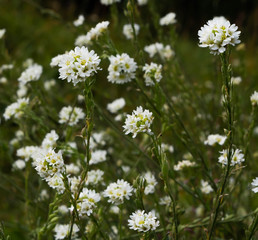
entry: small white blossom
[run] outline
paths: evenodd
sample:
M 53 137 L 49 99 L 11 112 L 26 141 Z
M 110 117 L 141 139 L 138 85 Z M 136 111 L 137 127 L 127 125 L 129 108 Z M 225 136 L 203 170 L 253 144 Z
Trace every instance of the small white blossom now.
M 112 5 L 114 3 L 122 1 L 120 0 L 100 0 L 101 4 L 106 5 Z
M 174 147 L 171 145 L 163 143 L 161 143 L 161 148 L 163 152 L 167 151 L 171 153 L 175 152 L 174 151 Z
M 90 30 L 86 35 L 82 35 L 78 36 L 76 40 L 75 41 L 75 45 L 78 46 L 91 45 L 93 40 L 98 40 L 99 37 L 106 31 L 109 24 L 109 21 L 104 21 L 99 23 L 95 26 L 96 27 L 90 29 Z
M 162 43 L 155 43 L 144 47 L 144 51 L 145 51 L 149 54 L 150 58 L 152 58 L 157 54 L 163 59 L 168 60 L 172 58 L 175 54 L 174 52 L 169 45 L 164 46 Z
M 91 185 L 96 185 L 103 180 L 103 178 L 104 172 L 98 169 L 99 170 L 92 170 L 88 172 L 87 181 L 86 180 L 86 185 L 93 184 Z
M 148 2 L 148 0 L 137 0 L 138 5 L 141 6 L 146 5 Z
M 130 133 L 131 133 L 134 135 L 131 137 L 135 138 L 139 132 L 146 132 L 151 133 L 151 131 L 150 127 L 152 123 L 154 118 L 149 110 L 144 110 L 144 112 L 141 106 L 139 107 L 137 107 L 137 109 L 133 111 L 132 115 L 127 115 L 127 117 L 125 121 L 125 125 L 123 125 L 124 130 L 126 135 Z
M 33 154 L 34 154 L 39 151 L 39 147 L 35 146 L 25 146 L 27 147 L 23 147 L 19 149 L 18 148 L 16 155 L 19 157 L 23 158 L 26 162 L 31 158 L 33 158 Z
M 26 96 L 28 91 L 28 90 L 27 86 L 20 82 L 19 85 L 19 87 L 16 93 L 17 93 L 18 98 L 21 98 Z
M 200 43 L 199 47 L 209 47 L 209 50 L 210 48 L 212 54 L 217 55 L 215 54 L 220 54 L 226 51 L 226 49 L 227 45 L 231 45 L 233 46 L 239 43 L 240 43 L 239 37 L 240 35 L 240 31 L 237 31 L 238 27 L 234 24 L 231 25 L 229 21 L 223 17 L 214 17 L 213 19 L 208 21 L 198 32 L 199 39 Z
M 183 161 L 179 161 L 177 165 L 174 165 L 174 169 L 175 171 L 179 171 L 183 169 L 183 168 L 192 167 L 196 166 L 196 163 L 194 162 L 192 162 L 188 160 L 181 160 Z
M 51 132 L 47 134 L 46 135 L 42 142 L 42 148 L 47 149 L 55 147 L 56 143 L 56 141 L 57 141 L 59 137 L 57 133 L 56 134 L 55 130 L 51 130 Z
M 252 189 L 253 192 L 256 193 L 258 192 L 258 178 L 257 176 L 254 180 L 253 178 L 253 182 L 251 184 L 253 188 Z
M 0 80 L 0 84 L 6 84 L 7 82 L 7 78 L 5 77 L 1 77 Z
M 160 25 L 162 26 L 166 25 L 170 25 L 176 23 L 176 19 L 174 18 L 176 18 L 176 14 L 172 12 L 170 13 L 169 13 L 160 19 Z
M 151 86 L 155 85 L 155 82 L 160 82 L 160 81 L 162 77 L 162 65 L 158 64 L 152 62 L 149 66 L 149 64 L 145 64 L 144 68 L 143 66 L 144 76 L 146 86 Z
M 53 79 L 49 80 L 44 82 L 44 86 L 45 90 L 50 91 L 48 90 L 52 90 L 50 89 L 56 85 L 56 81 Z
M 37 64 L 34 64 L 30 66 L 23 72 L 22 72 L 21 76 L 18 78 L 18 82 L 19 81 L 23 84 L 25 84 L 31 81 L 35 81 L 39 80 L 39 79 L 41 75 L 43 70 L 42 66 Z
M 29 103 L 29 99 L 27 98 L 21 98 L 16 101 L 18 102 L 15 102 L 10 105 L 6 108 L 4 113 L 3 115 L 5 119 L 6 120 L 11 119 L 9 118 L 13 117 L 17 119 L 21 118 L 21 117 L 24 113 L 24 111 L 28 105 Z
M 24 160 L 19 159 L 15 161 L 12 166 L 13 170 L 21 170 L 25 168 L 26 164 Z
M 134 38 L 133 29 L 131 24 L 125 24 L 123 27 L 123 32 L 124 36 L 128 39 L 132 39 Z M 138 24 L 134 24 L 135 35 L 138 35 L 139 34 L 140 26 Z
M 227 138 L 228 137 L 217 134 L 212 134 L 208 136 L 207 140 L 204 141 L 204 144 L 207 145 L 214 146 L 217 142 L 219 145 L 223 145 L 225 142 Z
M 69 106 L 67 107 L 63 107 L 59 113 L 59 122 L 60 124 L 64 124 L 68 123 L 69 126 L 73 126 L 77 124 L 79 121 L 85 117 L 85 114 L 84 114 L 82 109 L 78 107 L 71 108 L 73 107 Z
M 12 64 L 3 64 L 0 68 L 0 74 L 4 73 L 3 72 L 3 71 L 13 69 L 14 67 L 14 65 Z
M 251 95 L 250 99 L 253 106 L 258 105 L 258 92 L 256 91 Z
M 65 54 L 60 54 L 56 56 L 51 59 L 50 67 L 51 65 L 51 67 L 55 67 L 59 65 L 61 62 Z
M 73 163 L 66 165 L 66 173 L 69 174 L 74 174 L 75 175 L 79 173 L 80 171 L 80 167 L 76 165 Z
M 91 153 L 91 158 L 89 162 L 90 165 L 98 164 L 98 163 L 106 161 L 106 159 L 107 151 L 105 150 L 96 150 Z
M 81 26 L 84 22 L 85 19 L 83 15 L 79 15 L 78 18 L 79 19 L 77 19 L 73 22 L 74 26 L 79 27 L 77 26 Z
M 68 237 L 70 232 L 70 226 L 71 228 L 70 224 L 57 224 L 54 229 L 55 235 L 55 240 L 60 240 L 64 239 Z M 78 226 L 74 224 L 73 227 L 72 235 L 72 239 L 75 240 L 77 237 L 77 232 L 79 232 L 79 230 Z
M 161 198 L 159 202 L 160 205 L 163 205 L 170 206 L 171 202 L 171 198 L 168 196 L 164 196 L 166 197 Z
M 137 210 L 137 211 L 133 213 L 130 215 L 130 219 L 128 221 L 129 228 L 135 230 L 139 232 L 146 232 L 155 230 L 159 225 L 159 221 L 158 221 L 156 216 L 151 213 L 153 212 L 145 213 L 145 211 Z
M 128 54 L 124 53 L 120 55 L 118 54 L 115 56 L 109 56 L 110 64 L 108 68 L 109 73 L 107 79 L 108 77 L 108 81 L 114 83 L 119 84 L 123 84 L 131 81 L 135 78 L 135 74 L 137 67 L 137 65 L 133 58 L 130 58 Z
M 242 82 L 242 78 L 239 76 L 237 77 L 231 77 L 231 83 L 234 85 L 238 85 Z
M 154 175 L 150 172 L 146 172 L 143 176 L 143 178 L 144 178 L 146 182 L 146 186 L 144 190 L 144 193 L 147 195 L 153 193 L 154 193 L 155 189 L 155 187 L 157 184 L 157 182 Z
M 233 166 L 237 164 L 242 164 L 240 163 L 245 161 L 244 156 L 244 154 L 242 154 L 242 151 L 238 149 L 237 148 L 234 152 L 232 157 L 230 166 Z M 219 163 L 223 163 L 221 164 L 226 165 L 228 164 L 228 150 L 223 150 L 220 152 L 221 154 L 219 158 Z
M 117 204 L 119 204 L 123 203 L 125 199 L 129 200 L 130 196 L 132 195 L 133 189 L 133 187 L 127 182 L 122 179 L 120 180 L 116 180 L 118 181 L 110 184 L 109 184 L 105 191 L 103 192 L 103 196 L 109 198 L 108 201 L 109 202 Z
M 201 180 L 201 191 L 206 194 L 208 194 L 214 190 L 212 188 L 207 181 L 205 181 Z
M 47 190 L 45 189 L 44 189 L 40 192 L 39 196 L 39 200 L 42 201 L 49 199 L 49 195 Z
M 62 205 L 58 207 L 58 212 L 64 215 L 68 213 L 69 211 L 68 207 L 66 205 Z
M 120 98 L 118 99 L 117 99 L 107 105 L 107 109 L 112 113 L 114 114 L 118 112 L 120 110 L 125 106 L 125 100 L 124 98 Z
M 62 194 L 63 192 L 64 194 L 65 188 L 62 176 L 58 174 L 53 175 L 52 177 L 48 177 L 46 180 L 49 186 L 57 191 L 57 193 Z
M 6 31 L 6 29 L 0 29 L 0 39 L 3 38 L 4 35 Z

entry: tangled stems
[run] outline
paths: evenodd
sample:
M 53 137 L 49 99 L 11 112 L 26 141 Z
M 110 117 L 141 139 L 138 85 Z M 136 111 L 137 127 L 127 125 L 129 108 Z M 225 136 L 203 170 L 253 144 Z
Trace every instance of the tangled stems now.
M 212 237 L 213 232 L 215 227 L 221 204 L 222 205 L 224 197 L 223 195 L 225 190 L 227 181 L 230 174 L 230 166 L 232 158 L 233 135 L 233 126 L 234 118 L 233 114 L 232 97 L 232 84 L 230 78 L 231 80 L 231 67 L 229 64 L 229 50 L 228 50 L 220 55 L 221 62 L 222 68 L 221 66 L 223 85 L 224 106 L 227 113 L 227 118 L 228 124 L 227 122 L 228 127 L 227 132 L 228 138 L 229 140 L 228 147 L 227 166 L 225 172 L 224 177 L 222 180 L 221 188 L 219 189 L 217 193 L 215 206 L 212 216 L 211 214 L 211 219 L 208 238 L 210 240 Z
M 165 192 L 169 195 L 170 198 L 172 203 L 172 207 L 174 219 L 175 233 L 175 240 L 177 240 L 179 239 L 178 232 L 178 219 L 176 209 L 176 202 L 173 196 L 169 181 L 168 176 L 169 169 L 166 157 L 166 154 L 162 151 L 161 147 L 161 143 L 159 139 L 153 134 L 151 135 L 150 135 L 152 139 L 154 147 L 153 150 L 155 155 L 158 160 L 161 170 L 162 175 L 162 179 L 164 183 L 164 188 Z

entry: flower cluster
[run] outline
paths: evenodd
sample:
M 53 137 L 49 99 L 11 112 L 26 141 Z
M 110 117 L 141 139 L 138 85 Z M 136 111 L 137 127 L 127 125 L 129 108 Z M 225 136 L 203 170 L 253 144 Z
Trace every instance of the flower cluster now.
M 153 193 L 154 193 L 155 189 L 155 187 L 157 184 L 157 182 L 154 175 L 150 172 L 146 172 L 143 176 L 143 178 L 144 178 L 146 182 L 146 186 L 144 190 L 144 193 L 147 195 Z
M 109 73 L 107 79 L 108 77 L 108 81 L 114 83 L 119 84 L 123 84 L 132 81 L 135 77 L 135 72 L 137 68 L 137 65 L 133 58 L 130 58 L 128 54 L 124 53 L 120 55 L 118 54 L 115 56 L 109 56 L 110 64 L 108 68 Z
M 18 149 L 16 154 L 17 156 L 22 158 L 26 161 L 28 161 L 31 157 L 32 159 L 33 153 L 34 155 L 37 151 L 38 153 L 39 147 L 35 146 L 26 146 Z
M 137 0 L 138 5 L 143 6 L 141 5 L 146 5 L 148 2 L 148 0 Z
M 160 82 L 160 81 L 162 77 L 162 73 L 161 75 L 162 69 L 162 65 L 158 64 L 152 62 L 151 64 L 145 64 L 144 68 L 143 66 L 144 76 L 146 86 L 151 86 L 155 85 L 155 82 Z
M 213 19 L 208 21 L 198 32 L 199 39 L 200 43 L 199 47 L 208 47 L 211 51 L 211 53 L 215 55 L 218 54 L 225 52 L 226 50 L 227 45 L 233 45 L 233 46 L 239 43 L 240 43 L 239 37 L 240 35 L 240 31 L 237 31 L 238 27 L 234 24 L 231 25 L 229 21 L 223 17 L 214 17 Z
M 149 54 L 150 58 L 152 58 L 157 54 L 159 55 L 161 59 L 168 60 L 172 58 L 175 54 L 174 52 L 169 45 L 164 46 L 162 43 L 155 43 L 144 47 L 144 50 Z
M 120 0 L 100 0 L 100 2 L 104 5 L 112 5 L 114 3 L 122 1 Z
M 27 98 L 20 98 L 15 102 L 10 105 L 6 108 L 4 113 L 3 115 L 6 121 L 12 117 L 16 118 L 17 119 L 21 118 L 21 117 L 24 113 L 24 111 L 28 105 L 29 103 L 29 99 Z
M 131 24 L 125 24 L 123 27 L 123 32 L 124 36 L 128 39 L 133 39 L 134 35 L 133 28 Z M 138 24 L 134 24 L 134 27 L 135 35 L 138 35 L 139 34 L 140 26 Z
M 98 67 L 100 63 L 100 60 L 98 56 L 93 50 L 89 51 L 86 47 L 82 46 L 84 47 L 75 47 L 75 49 L 70 51 L 67 53 L 58 56 L 54 59 L 52 59 L 51 64 L 52 66 L 57 65 L 59 66 L 59 74 L 60 74 L 59 78 L 63 80 L 67 79 L 68 83 L 72 81 L 75 86 L 78 82 L 83 82 L 87 78 L 91 76 L 101 68 Z
M 76 204 L 76 207 L 80 216 L 84 216 L 85 214 L 89 216 L 91 215 L 93 211 L 96 206 L 97 202 L 99 202 L 101 198 L 99 193 L 96 193 L 95 190 L 90 190 L 86 188 L 83 188 L 82 192 L 80 194 Z M 73 206 L 71 206 L 71 210 L 73 210 Z
M 152 213 L 153 212 L 145 213 L 145 211 L 137 210 L 137 211 L 133 213 L 130 215 L 130 219 L 128 221 L 129 228 L 135 230 L 139 232 L 146 232 L 155 230 L 159 225 L 159 221 L 157 219 Z
M 103 179 L 104 172 L 98 169 L 99 170 L 92 170 L 88 172 L 87 181 L 86 180 L 86 185 L 90 184 L 95 185 L 102 181 Z
M 201 191 L 206 194 L 208 194 L 214 190 L 212 188 L 207 181 L 205 181 L 201 180 Z
M 50 133 L 46 134 L 45 138 L 43 140 L 41 145 L 43 149 L 44 148 L 45 149 L 54 148 L 59 137 L 57 133 L 56 134 L 55 130 L 52 130 Z
M 64 239 L 69 236 L 70 230 L 70 225 L 68 224 L 57 224 L 54 229 L 55 235 L 55 240 L 60 240 Z M 77 237 L 77 232 L 79 232 L 79 229 L 77 225 L 75 223 L 73 226 L 72 237 L 72 239 L 77 239 L 78 235 Z
M 183 161 L 179 161 L 177 165 L 174 165 L 174 169 L 175 171 L 179 171 L 183 169 L 184 168 L 188 167 L 192 167 L 196 166 L 195 162 L 192 162 L 188 160 L 181 160 Z
M 232 153 L 233 155 L 231 161 L 230 167 L 231 166 L 235 166 L 236 164 L 240 164 L 245 161 L 244 156 L 244 155 L 241 150 L 237 149 Z M 219 163 L 223 163 L 221 164 L 226 165 L 228 164 L 228 150 L 223 150 L 219 153 L 221 153 L 221 156 L 219 158 Z
M 107 151 L 105 150 L 96 150 L 91 153 L 91 158 L 89 162 L 90 165 L 98 164 L 98 163 L 106 161 L 106 159 Z
M 124 202 L 124 199 L 127 199 L 127 201 L 132 194 L 133 190 L 133 188 L 128 182 L 121 179 L 122 180 L 117 180 L 117 182 L 111 183 L 106 189 L 103 194 L 104 197 L 108 197 L 109 198 L 108 202 L 114 203 L 116 204 L 120 204 Z
M 42 66 L 37 64 L 34 64 L 30 66 L 23 72 L 22 72 L 21 76 L 18 78 L 18 82 L 19 81 L 23 84 L 25 84 L 31 81 L 35 81 L 39 80 L 39 79 L 41 75 L 43 70 Z
M 238 85 L 242 82 L 242 78 L 239 76 L 237 77 L 231 77 L 231 83 L 234 85 Z
M 63 107 L 59 113 L 59 122 L 60 124 L 64 124 L 68 123 L 69 126 L 73 126 L 77 124 L 79 121 L 85 117 L 85 114 L 84 114 L 82 109 L 78 107 L 71 108 L 73 107 L 69 106 L 67 107 Z
M 117 99 L 107 105 L 107 109 L 112 113 L 114 114 L 116 113 L 125 106 L 125 100 L 124 98 L 121 98 Z
M 151 133 L 151 131 L 150 127 L 152 123 L 154 118 L 149 110 L 144 110 L 143 112 L 143 108 L 140 106 L 141 107 L 137 107 L 137 109 L 133 111 L 132 115 L 127 115 L 127 117 L 125 121 L 125 125 L 123 125 L 123 127 L 126 135 L 127 134 L 131 133 L 134 135 L 131 137 L 135 138 L 136 137 L 138 133 L 143 132 Z
M 207 140 L 204 141 L 204 144 L 207 145 L 214 146 L 217 142 L 219 145 L 223 145 L 225 142 L 227 138 L 228 137 L 217 134 L 212 134 L 208 136 Z
M 95 26 L 96 27 L 90 29 L 90 30 L 86 35 L 82 35 L 78 36 L 76 40 L 75 41 L 75 45 L 77 46 L 90 45 L 94 39 L 95 40 L 96 40 L 106 31 L 109 24 L 109 21 L 104 21 L 99 23 Z
M 170 13 L 169 13 L 160 19 L 160 25 L 162 26 L 166 25 L 170 25 L 176 23 L 176 19 L 174 18 L 176 18 L 176 14 L 172 12 Z

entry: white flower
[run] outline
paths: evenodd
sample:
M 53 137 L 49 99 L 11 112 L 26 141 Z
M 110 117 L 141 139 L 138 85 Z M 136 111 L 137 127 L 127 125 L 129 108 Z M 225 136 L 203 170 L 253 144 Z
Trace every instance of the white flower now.
M 4 35 L 6 31 L 6 29 L 0 29 L 0 39 L 3 38 Z
M 74 174 L 75 175 L 79 173 L 80 171 L 80 167 L 74 164 L 74 163 L 70 163 L 72 164 L 66 165 L 66 173 L 69 174 Z
M 166 197 L 161 198 L 159 202 L 160 205 L 164 205 L 169 206 L 171 203 L 171 198 L 168 196 L 164 196 Z
M 183 169 L 184 168 L 188 167 L 192 167 L 196 166 L 195 162 L 192 162 L 188 160 L 181 160 L 183 161 L 179 161 L 177 165 L 174 165 L 174 169 L 175 171 L 179 171 Z
M 159 225 L 159 221 L 157 219 L 152 213 L 153 212 L 145 213 L 145 211 L 137 210 L 137 211 L 133 213 L 130 215 L 130 219 L 128 221 L 129 228 L 135 230 L 139 232 L 146 232 L 155 230 Z
M 253 106 L 258 105 L 258 92 L 256 91 L 251 95 L 250 99 Z
M 60 240 L 64 239 L 69 236 L 70 230 L 70 226 L 71 228 L 70 224 L 57 224 L 54 229 L 55 235 L 55 240 Z M 77 237 L 77 232 L 79 232 L 79 229 L 77 225 L 75 223 L 73 226 L 72 237 L 72 239 L 76 239 Z
M 37 64 L 32 64 L 34 65 L 29 66 L 21 75 L 18 79 L 22 84 L 26 84 L 26 83 L 31 81 L 35 81 L 39 80 L 39 79 L 41 75 L 43 70 L 42 66 Z
M 198 32 L 199 39 L 200 43 L 199 47 L 208 47 L 211 51 L 211 53 L 215 55 L 218 54 L 225 52 L 226 50 L 227 45 L 231 45 L 233 46 L 239 43 L 240 43 L 239 37 L 240 35 L 240 31 L 237 31 L 238 27 L 234 24 L 231 25 L 229 21 L 223 17 L 216 17 L 211 20 L 208 21 Z
M 105 139 L 105 132 L 100 132 L 96 133 L 93 133 L 91 137 L 90 138 L 90 149 L 94 149 L 98 146 L 104 146 L 106 143 L 104 137 Z M 86 142 L 87 144 L 87 141 Z
M 144 51 L 146 51 L 149 55 L 151 59 L 152 57 L 153 59 L 154 55 L 159 54 L 159 56 L 163 59 L 168 60 L 176 54 L 174 52 L 169 45 L 164 46 L 162 43 L 155 43 L 144 47 Z
M 231 83 L 234 85 L 238 85 L 242 82 L 242 78 L 239 76 L 237 77 L 231 77 Z
M 99 193 L 96 193 L 95 190 L 90 190 L 86 188 L 83 188 L 82 192 L 80 194 L 76 204 L 77 209 L 80 216 L 86 215 L 90 216 L 96 206 L 97 202 L 99 202 L 101 198 Z M 73 210 L 73 206 L 71 206 L 71 210 Z
M 166 151 L 167 151 L 171 153 L 175 152 L 174 151 L 174 147 L 172 145 L 164 144 L 166 143 L 161 143 L 161 148 L 163 152 Z
M 98 66 L 100 64 L 100 60 L 98 56 L 93 50 L 89 51 L 88 48 L 84 47 L 77 47 L 73 50 L 69 51 L 69 52 L 62 55 L 60 55 L 62 56 L 55 61 L 58 62 L 60 78 L 63 80 L 67 79 L 68 83 L 72 81 L 75 86 L 78 82 L 83 82 L 87 78 L 91 76 L 100 69 Z M 52 65 L 54 65 L 53 62 Z
M 234 152 L 232 157 L 230 166 L 233 166 L 237 164 L 242 164 L 240 163 L 245 161 L 244 156 L 244 154 L 242 154 L 242 151 L 238 149 L 237 148 Z M 221 156 L 219 158 L 219 162 L 223 164 L 223 165 L 227 165 L 228 163 L 228 150 L 223 150 L 219 153 L 221 153 Z
M 153 193 L 154 193 L 155 189 L 155 187 L 157 184 L 157 182 L 154 175 L 150 172 L 146 172 L 143 176 L 143 178 L 144 178 L 146 182 L 146 186 L 144 190 L 144 193 L 147 195 Z
M 64 124 L 68 123 L 69 126 L 73 126 L 77 124 L 79 121 L 85 117 L 85 114 L 84 114 L 82 109 L 78 107 L 71 108 L 73 107 L 69 106 L 67 107 L 63 107 L 59 113 L 59 122 L 60 124 Z
M 5 77 L 1 77 L 0 80 L 0 84 L 6 84 L 7 82 L 7 78 Z
M 115 56 L 109 56 L 110 64 L 108 68 L 109 73 L 108 78 L 107 76 L 109 82 L 120 84 L 123 84 L 132 81 L 135 77 L 135 72 L 137 68 L 137 65 L 133 58 L 130 58 L 128 54 L 124 53 L 120 55 L 118 54 Z
M 27 147 L 23 147 L 19 149 L 18 149 L 16 154 L 17 156 L 22 158 L 26 161 L 27 161 L 31 158 L 33 158 L 33 154 L 34 154 L 39 151 L 39 147 L 35 146 L 25 146 Z
M 28 105 L 29 103 L 29 99 L 27 98 L 21 98 L 16 101 L 18 102 L 13 103 L 6 108 L 4 113 L 3 115 L 6 121 L 12 117 L 16 118 L 17 119 L 21 118 L 21 117 L 24 113 L 24 111 Z
M 39 200 L 42 201 L 49 199 L 49 195 L 46 189 L 44 189 L 40 192 L 39 196 Z
M 90 165 L 92 165 L 102 162 L 106 161 L 106 159 L 107 151 L 105 150 L 95 150 L 95 151 L 91 153 L 91 158 L 89 162 Z
M 49 186 L 57 191 L 57 193 L 62 194 L 63 192 L 64 194 L 65 188 L 62 176 L 58 174 L 53 175 L 52 177 L 48 177 L 46 180 Z
M 217 142 L 219 145 L 223 145 L 225 142 L 227 138 L 228 137 L 217 134 L 211 134 L 211 136 L 210 134 L 205 142 L 204 140 L 204 144 L 207 145 L 214 146 Z
M 58 173 L 63 173 L 65 169 L 64 167 L 64 163 L 61 151 L 60 150 L 57 154 L 53 149 L 46 149 L 48 150 L 41 149 L 43 150 L 37 152 L 33 157 L 34 158 L 35 168 L 38 173 L 42 178 L 46 179 L 50 177 L 52 177 Z
M 103 180 L 103 178 L 104 172 L 98 169 L 99 170 L 92 170 L 88 172 L 87 181 L 86 180 L 86 185 L 93 184 L 91 185 L 96 185 Z
M 122 1 L 120 0 L 100 0 L 101 4 L 106 5 L 112 5 L 114 3 Z
M 79 27 L 77 26 L 81 26 L 84 22 L 85 19 L 83 15 L 79 15 L 78 18 L 79 19 L 77 19 L 73 22 L 74 26 Z
M 176 14 L 172 12 L 170 13 L 169 13 L 160 19 L 160 24 L 161 26 L 168 25 L 176 23 L 176 18 L 175 20 Z
M 19 87 L 17 91 L 17 96 L 20 98 L 25 97 L 28 91 L 28 90 L 27 86 L 20 82 L 19 85 Z
M 214 190 L 212 188 L 207 181 L 205 181 L 201 180 L 201 191 L 206 194 L 208 194 Z
M 118 99 L 117 99 L 107 105 L 107 109 L 112 113 L 114 114 L 118 112 L 120 110 L 125 106 L 125 100 L 124 98 L 120 98 Z
M 89 45 L 91 44 L 93 40 L 98 40 L 99 37 L 106 31 L 108 26 L 110 22 L 108 21 L 104 21 L 99 23 L 95 26 L 96 27 L 90 29 L 90 30 L 86 35 L 82 35 L 78 36 L 76 40 L 75 41 L 75 45 L 78 46 Z
M 143 6 L 141 5 L 146 5 L 148 2 L 148 0 L 137 0 L 138 5 Z
M 49 89 L 50 91 L 52 87 L 56 85 L 56 81 L 53 79 L 49 80 L 44 82 L 44 86 L 45 90 L 49 91 Z
M 62 205 L 58 207 L 58 212 L 64 215 L 65 214 L 69 212 L 69 210 L 67 206 L 66 205 Z
M 25 168 L 26 164 L 24 160 L 19 159 L 15 161 L 12 166 L 13 168 L 13 170 L 21 170 Z
M 123 125 L 124 130 L 126 135 L 130 133 L 133 133 L 133 136 L 131 137 L 135 138 L 136 137 L 138 133 L 143 132 L 151 133 L 151 131 L 150 127 L 152 123 L 154 118 L 149 110 L 144 110 L 144 112 L 141 106 L 139 107 L 137 107 L 137 109 L 133 111 L 132 115 L 127 115 L 127 117 L 125 121 L 125 125 Z
M 78 190 L 79 185 L 81 181 L 81 177 L 80 176 L 78 177 L 69 177 L 68 179 L 70 187 L 72 193 L 76 193 Z
M 14 67 L 14 65 L 12 64 L 3 64 L 0 68 L 0 74 L 4 73 L 3 72 L 3 71 L 13 69 Z
M 120 180 L 116 180 L 118 181 L 110 184 L 109 184 L 105 191 L 103 192 L 103 196 L 109 198 L 108 202 L 114 203 L 116 204 L 120 204 L 124 202 L 124 199 L 130 200 L 129 199 L 132 194 L 133 190 L 133 187 L 127 182 L 122 179 Z
M 250 184 L 253 186 L 252 190 L 255 194 L 256 193 L 258 192 L 258 178 L 257 176 L 254 180 L 253 178 L 253 182 Z
M 146 86 L 154 86 L 155 84 L 155 82 L 160 82 L 160 81 L 162 77 L 162 73 L 161 75 L 162 69 L 162 65 L 159 65 L 155 63 L 151 62 L 151 64 L 145 64 L 144 68 L 143 66 L 143 71 L 145 71 L 144 75 L 145 81 Z
M 123 32 L 124 36 L 128 39 L 132 39 L 134 38 L 133 29 L 131 24 L 125 24 L 123 27 Z M 138 24 L 134 24 L 135 35 L 138 35 L 139 34 L 140 26 Z
M 60 54 L 56 56 L 51 59 L 50 67 L 51 65 L 51 67 L 55 67 L 59 65 L 61 62 L 65 54 Z
M 51 132 L 47 134 L 46 135 L 42 142 L 41 146 L 43 147 L 41 148 L 47 149 L 52 148 L 56 145 L 56 141 L 57 141 L 59 137 L 57 133 L 56 134 L 55 130 L 51 130 Z

